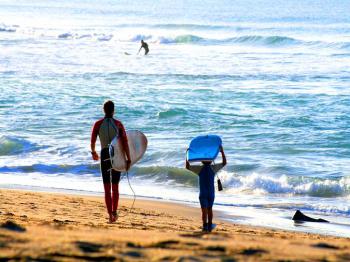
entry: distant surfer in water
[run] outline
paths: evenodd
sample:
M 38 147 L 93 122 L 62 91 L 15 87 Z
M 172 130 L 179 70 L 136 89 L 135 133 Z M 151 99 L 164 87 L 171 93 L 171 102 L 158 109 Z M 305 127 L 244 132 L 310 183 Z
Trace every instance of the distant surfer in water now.
M 147 55 L 149 52 L 149 48 L 147 43 L 142 40 L 141 41 L 141 46 L 138 52 L 139 54 L 141 50 L 143 47 L 145 51 L 145 55 Z
M 220 146 L 220 150 L 222 157 L 223 162 L 220 164 L 215 164 L 211 161 L 202 161 L 202 165 L 192 165 L 192 167 L 186 158 L 186 169 L 187 169 L 199 175 L 199 199 L 201 207 L 202 213 L 202 219 L 203 225 L 202 232 L 211 232 L 213 225 L 212 221 L 213 219 L 213 214 L 212 207 L 214 202 L 215 196 L 215 191 L 214 182 L 215 174 L 226 165 L 226 157 L 222 146 Z
M 119 182 L 121 173 L 112 169 L 109 153 L 109 145 L 114 137 L 118 136 L 121 140 L 125 152 L 127 171 L 129 168 L 131 163 L 127 137 L 123 124 L 118 120 L 113 118 L 114 112 L 114 104 L 111 100 L 104 103 L 103 108 L 105 116 L 94 124 L 91 135 L 91 152 L 93 160 L 99 160 L 99 156 L 95 149 L 96 140 L 98 135 L 101 145 L 100 160 L 100 166 L 104 187 L 106 205 L 109 216 L 109 222 L 112 223 L 118 219 L 117 211 L 119 199 Z

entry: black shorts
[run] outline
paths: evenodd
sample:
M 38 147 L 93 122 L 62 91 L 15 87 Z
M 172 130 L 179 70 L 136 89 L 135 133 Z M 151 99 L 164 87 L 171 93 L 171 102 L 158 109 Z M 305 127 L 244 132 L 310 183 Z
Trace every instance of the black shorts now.
M 109 149 L 107 148 L 105 148 L 101 150 L 101 158 L 100 156 L 101 161 L 100 165 L 103 182 L 105 185 L 105 183 L 109 183 L 118 184 L 120 180 L 121 172 L 113 170 L 111 165 L 111 161 L 110 160 L 106 160 L 110 158 L 109 153 Z

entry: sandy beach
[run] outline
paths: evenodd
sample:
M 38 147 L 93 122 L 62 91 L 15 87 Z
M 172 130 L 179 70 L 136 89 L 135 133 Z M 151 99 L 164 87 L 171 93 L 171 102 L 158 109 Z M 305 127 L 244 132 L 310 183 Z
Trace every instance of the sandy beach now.
M 291 232 L 232 224 L 216 220 L 218 226 L 213 233 L 200 233 L 200 210 L 173 203 L 137 199 L 134 209 L 129 210 L 132 200 L 123 197 L 120 202 L 120 216 L 118 222 L 114 224 L 108 224 L 102 197 L 73 195 L 54 193 L 42 193 L 19 190 L 0 189 L 0 261 L 105 261 L 266 261 L 350 261 L 350 239 L 312 234 Z

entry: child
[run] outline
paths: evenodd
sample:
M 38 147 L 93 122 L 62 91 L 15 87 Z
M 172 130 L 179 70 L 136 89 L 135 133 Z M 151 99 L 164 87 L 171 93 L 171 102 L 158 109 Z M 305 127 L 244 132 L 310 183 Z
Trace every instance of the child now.
M 222 168 L 226 165 L 226 157 L 223 149 L 220 145 L 220 151 L 222 155 L 222 164 L 212 164 L 212 161 L 202 161 L 202 165 L 192 165 L 192 167 L 186 158 L 186 169 L 187 169 L 199 175 L 199 199 L 201 207 L 202 213 L 203 228 L 202 229 L 203 232 L 211 232 L 212 228 L 212 223 L 213 215 L 212 208 L 214 201 L 215 195 L 214 178 L 216 173 Z

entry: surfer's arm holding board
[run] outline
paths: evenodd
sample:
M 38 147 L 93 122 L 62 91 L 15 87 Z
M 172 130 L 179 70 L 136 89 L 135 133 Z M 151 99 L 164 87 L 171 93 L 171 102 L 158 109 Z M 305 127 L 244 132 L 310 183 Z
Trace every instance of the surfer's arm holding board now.
M 201 165 L 190 165 L 189 161 L 186 158 L 186 169 L 187 169 L 193 172 L 198 175 L 199 175 L 200 171 L 201 171 L 202 167 Z
M 220 150 L 222 157 L 222 163 L 218 164 L 212 164 L 211 167 L 214 172 L 215 173 L 216 173 L 225 166 L 226 166 L 227 162 L 225 154 L 222 146 L 220 146 Z M 197 175 L 200 173 L 201 169 L 204 166 L 200 165 L 190 165 L 190 163 L 186 158 L 186 169 L 187 169 L 197 174 Z
M 124 127 L 120 121 L 116 121 L 116 123 L 120 131 L 120 136 L 122 140 L 123 147 L 126 157 L 126 161 L 127 165 L 126 169 L 127 171 L 130 167 L 131 161 L 130 152 L 129 148 L 127 135 Z
M 185 166 L 187 170 L 191 171 L 196 174 L 199 175 L 200 172 L 202 168 L 202 165 L 190 165 L 190 163 L 186 157 L 186 159 Z
M 227 162 L 225 154 L 222 146 L 220 146 L 220 150 L 222 157 L 222 163 L 218 164 L 216 164 L 212 165 L 212 168 L 215 173 L 216 173 L 225 166 L 226 166 Z
M 130 153 L 128 142 L 128 140 L 125 129 L 123 125 L 119 120 L 113 119 L 114 121 L 115 126 L 118 128 L 118 132 L 122 142 L 124 152 L 126 157 L 125 156 L 126 165 L 126 169 L 127 171 L 130 167 L 131 162 Z M 104 119 L 101 119 L 95 123 L 92 130 L 91 137 L 91 145 L 90 143 L 92 157 L 95 161 L 99 160 L 99 156 L 97 152 L 96 151 L 96 143 L 97 137 L 99 134 L 101 126 L 103 123 Z

